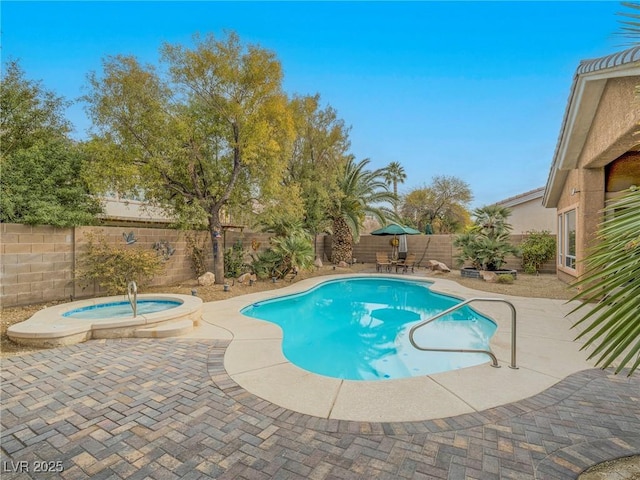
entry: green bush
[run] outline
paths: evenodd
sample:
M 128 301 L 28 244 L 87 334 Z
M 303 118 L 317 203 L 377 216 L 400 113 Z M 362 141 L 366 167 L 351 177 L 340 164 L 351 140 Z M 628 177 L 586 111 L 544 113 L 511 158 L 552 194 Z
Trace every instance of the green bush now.
M 224 269 L 226 277 L 235 278 L 248 271 L 249 267 L 244 261 L 244 254 L 245 254 L 241 240 L 237 240 L 232 247 L 226 250 L 224 254 Z
M 281 261 L 281 256 L 271 249 L 269 249 L 253 257 L 252 267 L 253 271 L 259 279 L 267 279 L 276 276 L 277 268 Z
M 199 238 L 194 233 L 188 233 L 186 236 L 186 241 L 187 251 L 190 258 L 192 268 L 197 277 L 201 276 L 207 271 L 206 266 L 206 247 L 207 239 L 204 235 Z
M 479 208 L 473 211 L 474 225 L 469 231 L 456 237 L 453 244 L 459 251 L 455 258 L 457 264 L 461 266 L 468 262 L 475 269 L 492 271 L 499 270 L 505 262 L 506 257 L 510 255 L 519 256 L 520 250 L 510 243 L 510 236 L 511 226 L 506 220 L 511 214 L 509 209 L 495 205 Z
M 290 273 L 302 269 L 308 269 L 313 265 L 314 255 L 313 246 L 309 236 L 299 232 L 297 232 L 285 237 L 276 237 L 271 240 L 272 246 L 271 248 L 254 258 L 252 266 L 254 272 L 260 278 L 283 278 Z
M 529 274 L 533 274 L 537 273 L 545 262 L 552 259 L 556 253 L 556 241 L 549 231 L 531 231 L 527 233 L 527 238 L 522 242 L 520 246 L 522 254 L 522 265 L 525 272 Z
M 512 284 L 514 283 L 514 279 L 513 275 L 509 274 L 500 274 L 498 275 L 497 276 L 497 283 L 504 284 Z
M 155 251 L 123 245 L 109 245 L 103 234 L 88 233 L 87 249 L 82 259 L 77 275 L 81 285 L 88 286 L 91 282 L 95 281 L 111 295 L 125 294 L 129 281 L 135 281 L 138 287 L 144 287 L 157 275 L 163 271 L 164 265 L 161 258 Z

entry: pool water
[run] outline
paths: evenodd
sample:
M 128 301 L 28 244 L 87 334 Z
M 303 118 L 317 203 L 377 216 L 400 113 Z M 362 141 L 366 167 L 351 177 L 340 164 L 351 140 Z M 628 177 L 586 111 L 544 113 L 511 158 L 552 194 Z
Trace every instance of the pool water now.
M 66 317 L 84 319 L 120 318 L 133 316 L 133 311 L 129 301 L 123 301 L 121 302 L 113 302 L 89 306 L 76 309 L 66 312 L 61 316 Z M 182 302 L 167 300 L 137 300 L 137 315 L 143 315 L 166 310 L 180 306 Z
M 307 292 L 254 304 L 242 310 L 244 315 L 278 324 L 283 330 L 283 353 L 288 360 L 306 370 L 331 377 L 353 380 L 394 379 L 426 375 L 486 363 L 490 357 L 481 353 L 424 352 L 412 347 L 409 341 L 409 328 L 462 301 L 430 291 L 428 283 L 376 278 L 360 278 L 326 282 Z M 419 345 L 440 348 L 489 349 L 489 342 L 497 327 L 495 323 L 468 307 L 464 307 L 417 330 L 414 337 Z

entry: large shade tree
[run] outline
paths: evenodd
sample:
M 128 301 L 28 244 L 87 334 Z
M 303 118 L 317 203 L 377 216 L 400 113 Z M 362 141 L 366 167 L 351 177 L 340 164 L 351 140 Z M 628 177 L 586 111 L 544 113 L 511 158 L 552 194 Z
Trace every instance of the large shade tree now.
M 465 181 L 453 176 L 434 176 L 430 185 L 414 189 L 405 195 L 401 209 L 401 213 L 406 222 L 415 226 L 423 232 L 429 224 L 436 233 L 452 233 L 462 229 L 469 218 L 467 206 L 473 197 L 470 187 Z
M 396 197 L 388 188 L 384 178 L 384 169 L 368 170 L 369 158 L 356 163 L 352 157 L 348 157 L 340 172 L 338 180 L 338 192 L 332 197 L 328 212 L 328 217 L 332 222 L 332 261 L 336 263 L 341 261 L 350 262 L 353 256 L 353 243 L 359 239 L 361 227 L 366 215 L 372 216 L 382 224 L 387 223 L 387 219 L 392 218 L 393 214 L 390 210 L 380 205 L 386 202 L 392 204 Z
M 168 208 L 185 226 L 205 225 L 211 236 L 214 252 L 214 271 L 217 283 L 223 283 L 224 266 L 221 248 L 222 215 L 229 206 L 244 204 L 246 209 L 252 198 L 268 198 L 278 193 L 293 131 L 287 105 L 287 99 L 282 90 L 282 68 L 274 54 L 255 45 L 244 46 L 236 34 L 231 33 L 220 41 L 211 35 L 193 38 L 193 47 L 165 44 L 161 50 L 162 73 L 130 56 L 110 57 L 104 61 L 102 75 L 94 73 L 89 76 L 90 92 L 86 97 L 93 121 L 98 129 L 90 145 L 94 166 L 94 178 L 102 180 L 101 187 L 127 191 L 138 188 L 142 190 L 147 199 Z
M 68 102 L 43 87 L 40 83 L 28 79 L 17 61 L 8 61 L 0 86 L 0 153 L 2 174 L 0 178 L 0 221 L 31 224 L 45 224 L 59 226 L 85 225 L 94 223 L 96 214 L 102 210 L 99 202 L 91 196 L 87 185 L 82 178 L 82 172 L 85 164 L 82 152 L 78 145 L 68 137 L 72 127 L 63 114 Z
M 314 236 L 330 228 L 331 222 L 326 216 L 332 199 L 338 194 L 338 176 L 349 148 L 348 129 L 331 106 L 321 107 L 319 95 L 293 98 L 291 105 L 296 133 L 295 139 L 283 180 L 291 197 L 296 191 L 300 193 L 303 209 L 301 221 L 304 228 Z

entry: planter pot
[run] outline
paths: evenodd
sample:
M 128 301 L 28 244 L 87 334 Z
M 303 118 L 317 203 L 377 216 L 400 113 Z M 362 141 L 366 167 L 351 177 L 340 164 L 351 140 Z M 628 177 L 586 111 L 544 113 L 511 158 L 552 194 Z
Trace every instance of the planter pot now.
M 481 278 L 480 275 L 480 271 L 474 268 L 470 267 L 465 267 L 460 270 L 462 278 Z
M 461 269 L 461 276 L 464 278 L 482 278 L 480 271 L 474 268 L 470 267 L 465 267 Z M 517 271 L 510 269 L 499 269 L 492 272 L 497 275 L 510 274 L 515 280 L 517 277 Z

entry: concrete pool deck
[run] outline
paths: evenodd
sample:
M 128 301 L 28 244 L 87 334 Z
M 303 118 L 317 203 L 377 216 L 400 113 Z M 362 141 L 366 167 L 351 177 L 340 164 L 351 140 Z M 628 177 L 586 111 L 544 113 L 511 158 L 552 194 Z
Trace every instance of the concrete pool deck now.
M 476 310 L 492 318 L 499 326 L 490 344 L 502 368 L 491 368 L 488 356 L 486 364 L 427 376 L 385 381 L 352 381 L 326 377 L 308 372 L 289 362 L 281 351 L 282 330 L 276 325 L 244 316 L 239 310 L 255 302 L 304 291 L 330 279 L 362 277 L 386 277 L 398 279 L 397 275 L 357 274 L 310 278 L 280 289 L 204 304 L 202 326 L 186 337 L 230 340 L 224 356 L 224 366 L 231 379 L 247 391 L 276 405 L 300 413 L 328 419 L 379 422 L 419 421 L 479 412 L 536 395 L 572 374 L 594 367 L 587 359 L 588 353 L 580 350 L 581 343 L 573 341 L 578 331 L 569 329 L 577 317 L 567 316 L 575 305 L 562 300 L 501 296 L 469 289 L 446 279 L 429 279 L 433 291 L 461 298 L 503 298 L 513 303 L 517 311 L 517 369 L 509 368 L 511 356 L 511 314 L 507 304 L 473 303 Z M 425 281 L 424 277 L 404 275 L 399 278 Z

